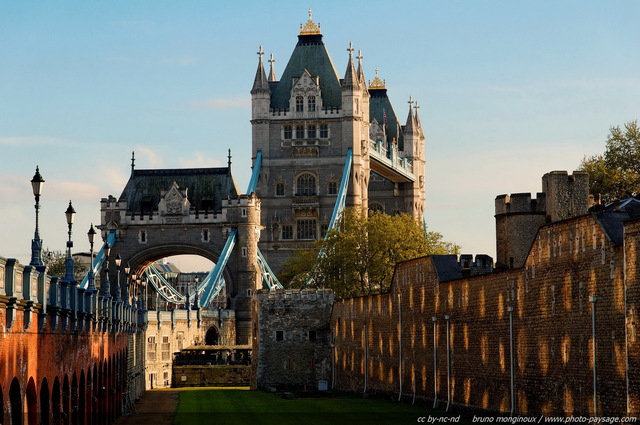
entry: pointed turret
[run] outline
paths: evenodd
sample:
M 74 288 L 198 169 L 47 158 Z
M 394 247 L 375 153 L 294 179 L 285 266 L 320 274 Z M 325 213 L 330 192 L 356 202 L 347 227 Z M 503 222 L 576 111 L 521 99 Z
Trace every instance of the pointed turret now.
M 409 111 L 405 127 L 404 128 L 404 133 L 407 135 L 417 134 L 417 130 L 418 126 L 413 110 L 413 105 L 414 101 L 410 95 L 409 104 Z
M 262 45 L 261 44 L 257 53 L 259 55 L 259 59 L 258 68 L 256 72 L 252 89 L 250 94 L 255 94 L 263 92 L 271 93 L 270 92 L 269 86 L 263 64 L 262 57 L 264 53 L 262 49 Z
M 268 62 L 270 63 L 270 70 L 268 78 L 269 83 L 270 82 L 275 82 L 277 81 L 275 73 L 275 69 L 274 64 L 276 61 L 274 58 L 273 52 L 272 54 L 271 52 L 270 58 Z
M 353 50 L 354 52 L 351 41 L 347 50 L 349 53 L 349 59 L 344 78 L 342 82 L 342 91 L 348 90 L 359 89 L 359 84 L 358 75 L 354 66 L 353 61 Z
M 418 132 L 421 137 L 424 137 L 424 135 L 421 124 L 418 111 L 420 107 L 419 106 L 417 101 L 416 100 L 414 110 L 415 110 L 414 114 Z
M 358 77 L 358 81 L 361 87 L 366 87 L 366 83 L 362 65 L 362 59 L 364 58 L 360 49 L 358 52 L 358 56 L 356 57 L 358 60 L 358 67 L 357 71 Z

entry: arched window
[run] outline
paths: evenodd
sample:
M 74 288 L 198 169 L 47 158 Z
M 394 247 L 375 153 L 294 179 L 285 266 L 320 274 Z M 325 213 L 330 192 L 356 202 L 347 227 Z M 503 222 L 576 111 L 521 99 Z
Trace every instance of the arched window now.
M 314 112 L 316 109 L 316 97 L 314 96 L 310 96 L 309 95 L 307 104 L 308 106 L 308 111 L 310 112 Z
M 304 103 L 304 99 L 303 96 L 296 96 L 295 103 L 296 108 L 296 112 L 303 112 Z
M 296 181 L 296 196 L 316 196 L 316 180 L 314 175 L 309 173 L 304 173 L 299 175 Z

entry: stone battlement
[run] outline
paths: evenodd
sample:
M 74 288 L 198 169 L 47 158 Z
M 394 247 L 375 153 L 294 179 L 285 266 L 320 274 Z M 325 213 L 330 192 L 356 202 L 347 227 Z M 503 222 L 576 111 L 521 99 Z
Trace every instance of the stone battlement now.
M 326 300 L 332 303 L 334 298 L 333 292 L 329 289 L 279 289 L 274 291 L 264 290 L 259 290 L 256 294 L 260 302 L 262 303 L 270 301 L 289 300 Z
M 537 193 L 534 199 L 530 193 L 517 193 L 509 195 L 505 194 L 497 196 L 495 200 L 495 215 L 510 214 L 521 214 L 525 213 L 530 214 L 544 214 L 546 211 L 546 193 Z

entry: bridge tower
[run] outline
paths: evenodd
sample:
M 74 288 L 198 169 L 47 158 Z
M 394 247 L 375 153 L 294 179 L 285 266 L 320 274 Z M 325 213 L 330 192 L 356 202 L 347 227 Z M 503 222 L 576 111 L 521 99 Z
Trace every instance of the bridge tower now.
M 421 220 L 424 208 L 424 138 L 416 107 L 412 101 L 406 127 L 400 124 L 386 94 L 386 87 L 377 77 L 367 88 L 362 65 L 363 56 L 349 43 L 347 67 L 341 79 L 323 43 L 319 24 L 313 22 L 310 10 L 308 23 L 301 25 L 298 41 L 280 79 L 277 80 L 272 54 L 268 76 L 263 63 L 263 49 L 260 45 L 258 65 L 252 88 L 252 153 L 254 158 L 262 151 L 262 164 L 256 191 L 261 203 L 261 222 L 265 229 L 261 234 L 260 247 L 272 269 L 278 274 L 293 250 L 311 247 L 314 241 L 323 237 L 328 227 L 336 200 L 348 151 L 352 150 L 353 160 L 345 205 L 376 209 L 387 213 L 406 212 Z

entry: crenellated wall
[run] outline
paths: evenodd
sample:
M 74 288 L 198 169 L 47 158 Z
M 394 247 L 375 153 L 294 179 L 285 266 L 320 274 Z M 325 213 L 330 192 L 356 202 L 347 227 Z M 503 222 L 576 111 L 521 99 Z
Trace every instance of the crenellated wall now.
M 434 258 L 426 257 L 401 263 L 396 268 L 390 293 L 335 302 L 331 321 L 334 343 L 335 385 L 338 389 L 389 393 L 433 401 L 442 408 L 449 404 L 523 415 L 638 416 L 640 406 L 638 365 L 640 358 L 636 327 L 640 293 L 637 287 L 638 278 L 640 221 L 636 220 L 623 221 L 613 212 L 600 212 L 544 226 L 538 231 L 522 268 L 445 282 L 438 281 Z M 594 398 L 594 352 L 592 318 L 596 329 L 596 389 Z M 612 228 L 612 221 L 624 229 L 624 242 Z

